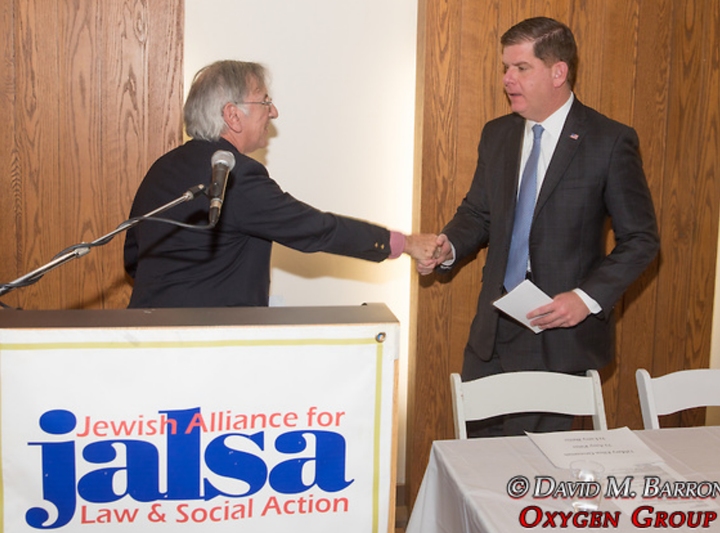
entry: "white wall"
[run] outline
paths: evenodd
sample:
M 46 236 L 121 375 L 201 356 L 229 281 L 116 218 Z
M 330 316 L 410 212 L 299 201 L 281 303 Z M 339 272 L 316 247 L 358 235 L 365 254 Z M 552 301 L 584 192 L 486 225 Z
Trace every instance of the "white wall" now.
M 185 0 L 185 83 L 186 91 L 196 70 L 217 59 L 235 59 L 261 62 L 271 70 L 270 94 L 280 111 L 268 149 L 254 156 L 265 163 L 274 179 L 290 194 L 319 208 L 376 222 L 389 228 L 409 232 L 411 223 L 417 12 L 417 0 Z M 359 305 L 365 302 L 385 302 L 402 324 L 400 391 L 400 452 L 397 481 L 404 482 L 404 441 L 407 356 L 411 262 L 407 257 L 378 264 L 321 254 L 302 254 L 274 245 L 271 294 L 274 304 L 293 306 Z

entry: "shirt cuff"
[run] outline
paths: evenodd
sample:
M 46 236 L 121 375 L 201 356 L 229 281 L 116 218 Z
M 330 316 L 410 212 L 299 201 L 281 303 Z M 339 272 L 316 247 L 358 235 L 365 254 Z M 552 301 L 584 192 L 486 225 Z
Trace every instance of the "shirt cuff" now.
M 391 252 L 388 259 L 395 259 L 401 256 L 404 250 L 406 237 L 403 233 L 395 231 L 390 231 L 390 248 Z
M 582 300 L 588 308 L 591 314 L 597 314 L 603 311 L 602 310 L 601 306 L 593 299 L 589 296 L 582 290 L 578 288 L 573 290 Z
M 447 269 L 448 269 L 454 265 L 456 258 L 456 250 L 453 244 L 448 239 L 448 243 L 449 243 L 451 248 L 452 254 L 451 258 L 440 264 L 440 267 Z

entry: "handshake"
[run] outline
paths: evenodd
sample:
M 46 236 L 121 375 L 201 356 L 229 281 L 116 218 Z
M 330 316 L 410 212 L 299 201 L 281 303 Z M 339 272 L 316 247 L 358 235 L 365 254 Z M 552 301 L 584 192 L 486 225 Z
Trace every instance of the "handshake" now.
M 404 251 L 406 253 L 416 260 L 416 267 L 418 272 L 422 275 L 430 274 L 437 266 L 449 260 L 454 259 L 454 254 L 452 246 L 447 238 L 444 234 L 437 235 L 433 234 L 413 234 L 406 236 Z

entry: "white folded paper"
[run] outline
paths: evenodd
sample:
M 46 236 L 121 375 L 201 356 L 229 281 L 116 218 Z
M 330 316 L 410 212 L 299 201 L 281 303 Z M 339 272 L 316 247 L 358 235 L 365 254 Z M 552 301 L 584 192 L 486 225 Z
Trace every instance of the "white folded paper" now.
M 569 468 L 573 462 L 580 460 L 590 460 L 602 464 L 606 472 L 662 462 L 662 458 L 653 451 L 636 435 L 626 427 L 604 431 L 575 431 L 535 434 L 526 434 L 556 467 L 565 469 Z
M 524 280 L 514 289 L 502 297 L 495 301 L 493 305 L 530 329 L 536 334 L 542 331 L 540 328 L 530 325 L 530 321 L 525 317 L 529 312 L 542 306 L 551 303 L 552 299 L 534 284 L 529 280 Z

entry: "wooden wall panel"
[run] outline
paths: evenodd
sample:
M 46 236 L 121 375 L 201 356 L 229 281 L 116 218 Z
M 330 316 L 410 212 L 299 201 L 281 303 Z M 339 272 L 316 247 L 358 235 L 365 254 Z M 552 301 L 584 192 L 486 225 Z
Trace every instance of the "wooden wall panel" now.
M 457 136 L 459 55 L 461 0 L 451 0 L 447 2 L 427 2 L 421 9 L 421 14 L 429 23 L 427 27 L 419 29 L 419 33 L 424 40 L 419 47 L 421 57 L 426 56 L 419 70 L 424 76 L 417 81 L 422 87 L 420 95 L 427 106 L 422 106 L 419 113 L 418 135 L 416 160 L 422 166 L 418 170 L 433 176 L 431 180 L 421 180 L 418 189 L 421 204 L 436 201 L 439 209 L 428 213 L 429 219 L 420 221 L 419 231 L 424 231 L 424 225 L 436 226 L 448 215 L 441 210 L 448 209 L 455 199 L 452 183 L 447 177 L 456 175 L 454 151 Z M 422 417 L 408 417 L 408 433 L 417 436 L 407 441 L 408 456 L 418 456 L 424 453 L 424 443 L 435 434 L 446 431 L 448 390 L 433 376 L 446 375 L 449 371 L 446 340 L 450 337 L 451 324 L 447 321 L 425 322 L 417 331 L 417 357 L 409 361 L 409 374 L 415 376 L 416 386 L 408 390 L 408 402 L 422 404 L 427 410 Z M 450 313 L 449 298 L 444 286 L 428 286 L 414 294 L 417 300 L 417 309 L 434 309 L 441 313 Z M 414 394 L 431 395 L 440 401 L 429 403 Z
M 16 94 L 16 68 L 13 60 L 15 43 L 14 24 L 14 10 L 12 4 L 5 2 L 0 5 L 0 114 L 3 118 L 3 125 L 0 129 L 0 192 L 0 214 L 4 214 L 0 231 L 0 250 L 4 250 L 0 272 L 10 272 L 14 275 L 19 269 L 16 243 L 20 241 L 22 182 L 19 176 L 17 146 L 15 142 L 16 126 L 14 103 Z
M 21 47 L 25 52 L 22 61 L 16 61 L 16 138 L 23 193 L 21 198 L 22 212 L 20 235 L 21 250 L 20 263 L 41 266 L 65 246 L 52 228 L 59 228 L 59 209 L 53 207 L 59 198 L 60 180 L 47 177 L 59 175 L 58 139 L 59 101 L 57 90 L 59 71 L 57 61 L 46 63 L 45 50 L 58 49 L 57 4 L 41 5 L 39 1 L 17 2 L 15 12 L 16 50 Z M 24 288 L 23 301 L 43 301 L 54 307 L 58 305 L 59 284 L 54 287 L 44 284 Z
M 182 78 L 183 0 L 165 0 L 149 3 L 144 0 L 111 0 L 103 2 L 60 0 L 13 0 L 0 6 L 0 28 L 3 32 L 0 47 L 2 93 L 0 97 L 0 112 L 9 119 L 0 136 L 0 185 L 3 191 L 0 218 L 3 260 L 0 264 L 0 281 L 9 282 L 50 261 L 54 255 L 75 243 L 92 241 L 116 228 L 127 217 L 134 192 L 148 168 L 157 157 L 182 141 Z M 122 267 L 122 234 L 108 244 L 49 273 L 38 284 L 14 291 L 3 298 L 4 303 L 29 309 L 118 308 L 126 306 L 131 291 Z
M 689 180 L 693 185 L 693 195 L 683 207 L 692 214 L 691 255 L 685 259 L 682 274 L 688 278 L 690 300 L 686 311 L 687 341 L 684 346 L 684 359 L 670 369 L 707 367 L 711 342 L 711 320 L 713 309 L 715 282 L 715 266 L 717 253 L 720 186 L 719 145 L 718 129 L 720 125 L 718 107 L 720 90 L 718 86 L 718 47 L 720 43 L 720 30 L 717 2 L 696 1 L 684 3 L 677 16 L 684 21 L 682 33 L 685 39 L 681 48 L 692 51 L 684 57 L 688 67 L 682 69 L 685 76 L 682 86 L 683 130 L 686 135 L 679 144 L 683 148 L 681 164 L 677 166 L 678 178 L 683 180 L 683 188 Z M 697 412 L 679 416 L 680 423 L 684 425 L 702 424 L 705 413 Z M 694 164 L 688 166 L 688 155 Z
M 652 4 L 645 2 L 640 2 L 638 18 L 644 23 L 638 25 L 637 36 L 636 66 L 633 70 L 633 115 L 630 122 L 639 134 L 646 176 L 653 196 L 657 215 L 659 220 L 662 212 L 662 190 L 665 161 L 664 155 L 667 139 L 665 118 L 668 110 L 668 84 L 670 68 L 670 23 L 673 13 L 671 0 L 661 0 Z M 648 333 L 656 331 L 658 318 L 657 296 L 658 270 L 662 255 L 662 250 L 660 255 L 638 280 L 625 294 L 620 322 L 622 331 L 619 337 L 615 362 L 602 372 L 609 423 L 612 428 L 618 426 L 620 421 L 636 420 L 639 404 L 635 391 L 635 370 L 640 367 L 651 369 L 656 339 Z M 638 331 L 649 332 L 644 335 L 633 334 Z
M 183 55 L 184 17 L 183 2 L 178 0 L 156 0 L 149 14 L 147 33 L 148 37 L 148 45 L 152 53 L 148 55 L 147 72 L 153 75 L 146 75 L 148 89 L 149 107 L 147 111 L 148 123 L 152 125 L 152 132 L 147 141 L 148 150 L 153 153 L 163 153 L 178 144 L 178 139 L 182 138 L 183 124 L 181 109 L 176 109 L 174 113 L 167 113 L 167 102 L 184 102 L 183 79 Z
M 61 185 L 58 197 L 64 199 L 57 213 L 59 235 L 68 239 L 57 247 L 56 251 L 80 241 L 88 242 L 105 233 L 103 178 L 101 173 L 103 148 L 101 132 L 102 101 L 99 92 L 102 77 L 100 48 L 94 44 L 99 41 L 102 29 L 99 23 L 101 6 L 86 2 L 79 3 L 63 0 L 58 5 L 56 26 L 58 30 L 57 48 L 65 52 L 58 55 L 58 82 L 56 87 L 59 116 L 55 126 L 58 148 L 58 181 Z M 104 251 L 98 249 L 79 260 L 74 260 L 52 275 L 60 280 L 60 290 L 56 295 L 56 307 L 85 308 L 86 301 L 102 291 L 104 273 L 98 265 Z M 54 252 L 45 249 L 46 257 Z
M 510 111 L 501 86 L 500 35 L 516 21 L 542 14 L 563 20 L 574 30 L 580 49 L 580 72 L 575 94 L 585 103 L 611 117 L 637 128 L 648 181 L 656 206 L 662 241 L 662 253 L 618 303 L 617 359 L 602 372 L 609 426 L 642 427 L 634 376 L 636 368 L 647 367 L 655 376 L 683 368 L 706 367 L 709 359 L 720 204 L 719 166 L 720 140 L 719 81 L 720 19 L 718 3 L 699 0 L 503 0 L 421 0 L 419 78 L 418 117 L 423 116 L 417 177 L 421 191 L 416 226 L 424 232 L 437 232 L 448 221 L 471 183 L 480 131 L 485 122 Z M 424 470 L 432 440 L 452 437 L 448 374 L 461 369 L 462 354 L 480 286 L 484 251 L 451 276 L 419 278 L 417 288 L 417 336 L 410 363 L 407 495 L 412 504 Z M 703 421 L 698 413 L 667 419 L 664 423 L 688 425 Z M 609 230 L 608 247 L 614 242 Z
M 638 58 L 637 30 L 639 13 L 639 2 L 635 0 L 619 4 L 611 9 L 607 6 L 597 15 L 602 17 L 600 27 L 614 29 L 594 36 L 596 48 L 590 47 L 578 36 L 578 46 L 581 52 L 581 65 L 592 60 L 595 71 L 582 68 L 576 94 L 585 103 L 605 114 L 626 124 L 632 124 L 633 110 L 637 96 L 634 73 Z M 621 391 L 635 391 L 635 353 L 626 348 L 627 343 L 631 344 L 637 327 L 643 327 L 635 319 L 645 317 L 645 311 L 628 308 L 629 300 L 624 297 L 615 308 L 617 318 L 616 339 L 616 360 L 602 372 L 605 393 L 611 401 L 622 398 L 622 402 L 613 409 L 609 409 L 608 422 L 612 427 L 617 419 L 618 411 L 628 404 Z M 608 251 L 615 245 L 610 231 L 608 237 Z M 585 86 L 592 86 L 592 97 L 584 95 Z M 588 31 L 598 34 L 595 24 Z M 626 353 L 633 354 L 630 358 L 622 357 Z M 589 420 L 585 427 L 590 428 Z M 598 77 L 595 72 L 602 73 Z
M 707 88 L 704 84 L 717 77 L 717 68 L 712 72 L 708 43 L 717 42 L 717 25 L 710 30 L 707 24 L 714 21 L 708 3 L 692 1 L 674 5 L 672 41 L 669 104 L 667 127 L 666 171 L 664 177 L 661 222 L 662 254 L 659 276 L 658 305 L 663 311 L 659 316 L 652 371 L 656 376 L 679 369 L 707 366 L 710 342 L 710 325 L 708 321 L 712 311 L 717 234 L 717 168 L 710 172 L 703 168 L 703 161 L 711 161 L 717 157 L 717 138 L 711 133 L 717 130 L 717 88 Z M 701 421 L 701 414 L 695 413 L 685 417 L 675 416 L 671 423 L 696 423 Z
M 460 78 L 457 90 L 460 112 L 458 119 L 457 142 L 455 153 L 457 160 L 457 174 L 445 176 L 453 188 L 454 205 L 446 207 L 443 225 L 454 215 L 455 209 L 461 202 L 470 186 L 477 161 L 477 148 L 483 124 L 483 118 L 497 107 L 499 98 L 488 98 L 485 86 L 497 84 L 503 75 L 498 49 L 499 29 L 496 24 L 499 6 L 493 3 L 477 2 L 463 2 L 461 18 Z M 469 332 L 477 302 L 476 295 L 481 286 L 482 266 L 485 260 L 485 251 L 481 251 L 477 261 L 468 262 L 466 267 L 455 272 L 450 276 L 438 278 L 450 290 L 452 305 L 452 316 L 457 318 L 452 321 L 448 349 L 450 355 L 449 372 L 462 366 L 462 354 Z M 453 432 L 452 425 L 448 425 L 446 431 Z M 449 394 L 449 386 L 444 391 Z

